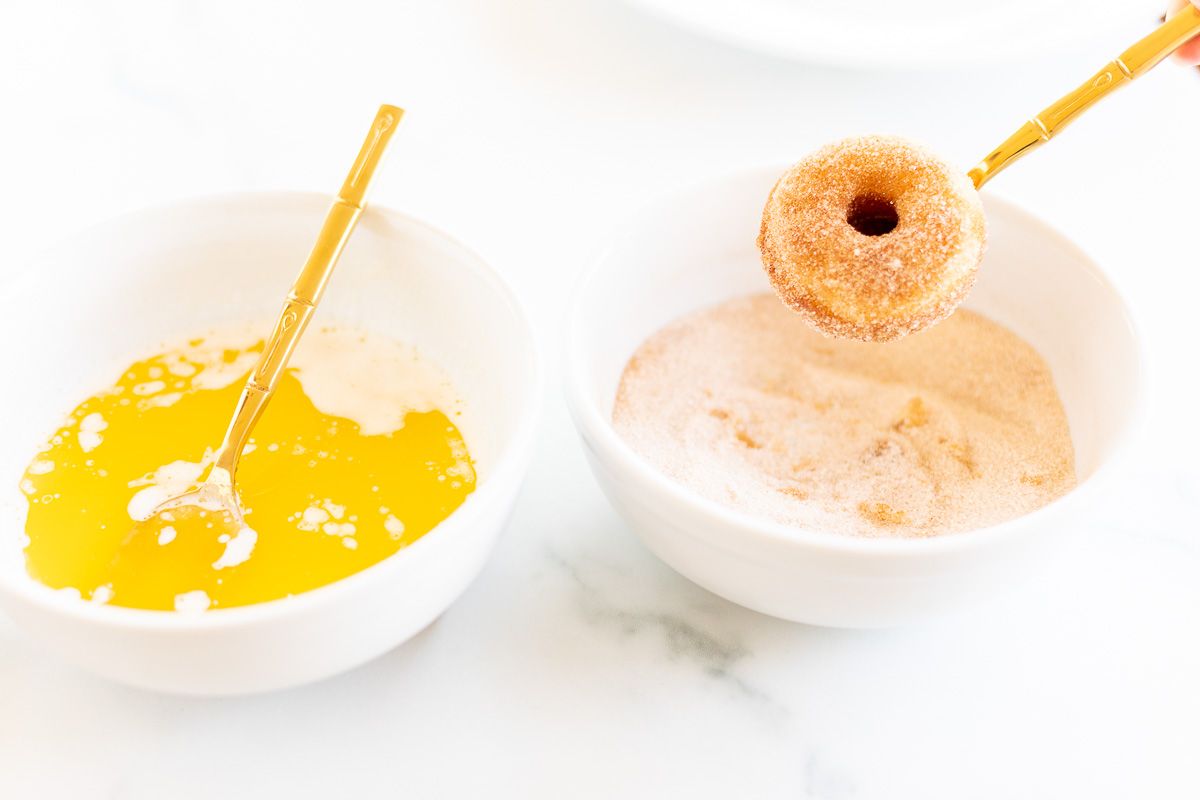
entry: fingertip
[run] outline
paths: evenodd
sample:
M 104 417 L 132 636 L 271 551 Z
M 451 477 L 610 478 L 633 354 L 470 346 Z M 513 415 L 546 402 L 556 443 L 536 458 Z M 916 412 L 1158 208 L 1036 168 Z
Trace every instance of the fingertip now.
M 1200 65 L 1200 38 L 1189 41 L 1177 50 L 1174 55 L 1177 60 L 1189 65 Z

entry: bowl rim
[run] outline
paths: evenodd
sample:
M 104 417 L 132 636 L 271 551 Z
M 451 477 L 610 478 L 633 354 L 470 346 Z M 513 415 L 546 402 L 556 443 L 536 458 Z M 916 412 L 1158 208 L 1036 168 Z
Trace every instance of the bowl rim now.
M 622 222 L 579 279 L 570 303 L 563 369 L 565 398 L 572 418 L 586 446 L 596 449 L 598 457 L 613 469 L 720 525 L 723 531 L 742 540 L 801 548 L 811 548 L 858 558 L 921 559 L 987 546 L 1043 519 L 1079 505 L 1110 484 L 1119 465 L 1125 462 L 1135 434 L 1144 421 L 1147 375 L 1144 342 L 1124 295 L 1095 259 L 1064 233 L 1014 202 L 990 190 L 983 194 L 988 202 L 1018 221 L 1052 236 L 1075 255 L 1081 267 L 1117 301 L 1124 328 L 1130 340 L 1135 364 L 1132 395 L 1123 425 L 1114 436 L 1109 451 L 1090 476 L 1063 495 L 1034 511 L 987 527 L 929 537 L 857 537 L 829 531 L 798 528 L 756 516 L 719 503 L 674 480 L 643 458 L 617 433 L 610 420 L 600 410 L 589 392 L 583 353 L 585 335 L 581 318 L 593 284 L 603 277 L 608 259 L 643 225 L 645 216 L 660 211 L 667 204 L 703 193 L 714 194 L 730 184 L 760 178 L 766 187 L 791 165 L 770 162 L 713 175 L 651 196 Z M 687 535 L 712 541 L 719 537 L 702 535 L 698 526 Z M 728 549 L 738 541 L 722 534 L 720 545 Z
M 458 262 L 491 288 L 516 319 L 519 335 L 518 342 L 531 375 L 513 432 L 496 457 L 487 477 L 452 513 L 417 540 L 380 561 L 343 578 L 292 596 L 241 606 L 214 609 L 195 615 L 173 611 L 142 609 L 86 602 L 43 584 L 21 570 L 0 570 L 0 599 L 10 602 L 15 600 L 76 621 L 131 630 L 176 633 L 248 627 L 299 614 L 336 601 L 339 596 L 358 590 L 369 581 L 387 580 L 386 573 L 435 549 L 460 529 L 497 508 L 518 491 L 532 453 L 543 401 L 545 376 L 540 346 L 525 306 L 496 269 L 471 248 L 444 231 L 413 215 L 370 202 L 362 214 L 383 217 L 404 231 L 433 239 L 458 254 Z M 59 254 L 117 226 L 135 226 L 139 220 L 163 213 L 205 206 L 285 204 L 291 202 L 329 204 L 333 197 L 315 191 L 284 190 L 276 191 L 241 191 L 201 194 L 148 205 L 95 222 L 31 255 L 21 273 L 0 284 L 1 294 L 85 268 L 86 260 L 72 261 L 65 266 Z

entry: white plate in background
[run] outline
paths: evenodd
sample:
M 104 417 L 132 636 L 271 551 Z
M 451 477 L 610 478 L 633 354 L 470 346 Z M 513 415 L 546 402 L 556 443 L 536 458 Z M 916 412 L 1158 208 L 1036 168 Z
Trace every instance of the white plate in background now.
M 1127 29 L 1129 44 L 1150 30 L 1167 1 L 1149 0 L 900 0 L 636 0 L 625 1 L 679 27 L 740 47 L 790 59 L 833 63 L 848 66 L 930 66 L 1003 60 L 1052 51 L 1069 41 L 1071 50 L 1090 39 L 1102 39 L 1116 30 Z

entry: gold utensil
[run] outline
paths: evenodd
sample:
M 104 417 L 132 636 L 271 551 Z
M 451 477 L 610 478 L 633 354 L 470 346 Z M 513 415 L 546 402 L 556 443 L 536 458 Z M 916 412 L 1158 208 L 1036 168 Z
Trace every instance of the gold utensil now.
M 1200 10 L 1189 3 L 1148 35 L 1134 44 L 1082 85 L 1055 102 L 1027 122 L 967 173 L 977 189 L 1012 162 L 1049 140 L 1070 122 L 1108 94 L 1148 71 L 1185 43 L 1200 34 Z
M 404 111 L 396 106 L 382 105 L 379 110 L 357 158 L 330 209 L 310 255 L 286 298 L 283 309 L 256 365 L 246 383 L 210 472 L 198 488 L 167 500 L 157 507 L 147 522 L 164 513 L 192 507 L 225 514 L 224 523 L 237 530 L 245 526 L 235 484 L 239 460 L 249 436 L 275 391 L 288 362 L 318 303 L 343 249 L 365 206 L 366 191 L 388 143 Z

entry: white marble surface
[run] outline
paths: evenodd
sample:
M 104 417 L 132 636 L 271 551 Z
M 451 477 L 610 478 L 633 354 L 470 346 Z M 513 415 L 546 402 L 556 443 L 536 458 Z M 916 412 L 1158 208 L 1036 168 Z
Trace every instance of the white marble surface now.
M 155 696 L 113 686 L 59 663 L 0 618 L 0 798 L 427 797 L 959 798 L 1188 798 L 1200 796 L 1200 427 L 1196 421 L 1200 75 L 1168 64 L 1090 114 L 1068 133 L 996 181 L 995 188 L 1057 224 L 1109 267 L 1133 303 L 1151 356 L 1150 416 L 1124 488 L 1078 523 L 1091 531 L 1071 561 L 990 606 L 915 629 L 868 634 L 811 629 L 758 616 L 693 587 L 649 556 L 606 504 L 588 474 L 555 384 L 564 298 L 608 230 L 647 196 L 707 174 L 796 157 L 819 142 L 850 132 L 889 131 L 921 138 L 960 162 L 974 161 L 1024 117 L 1084 77 L 1132 37 L 1066 45 L 1056 56 L 1011 67 L 917 74 L 842 71 L 760 59 L 682 34 L 606 0 L 544 0 L 294 4 L 147 2 L 6 5 L 0 35 L 2 277 L 21 272 L 22 256 L 85 225 L 129 209 L 195 193 L 272 188 L 330 190 L 378 101 L 398 102 L 411 110 L 374 200 L 415 213 L 455 233 L 499 266 L 526 301 L 546 342 L 552 377 L 539 452 L 510 530 L 481 578 L 438 623 L 407 645 L 352 673 L 309 688 L 245 700 L 201 701 Z M 0 359 L 21 357 L 5 342 Z

